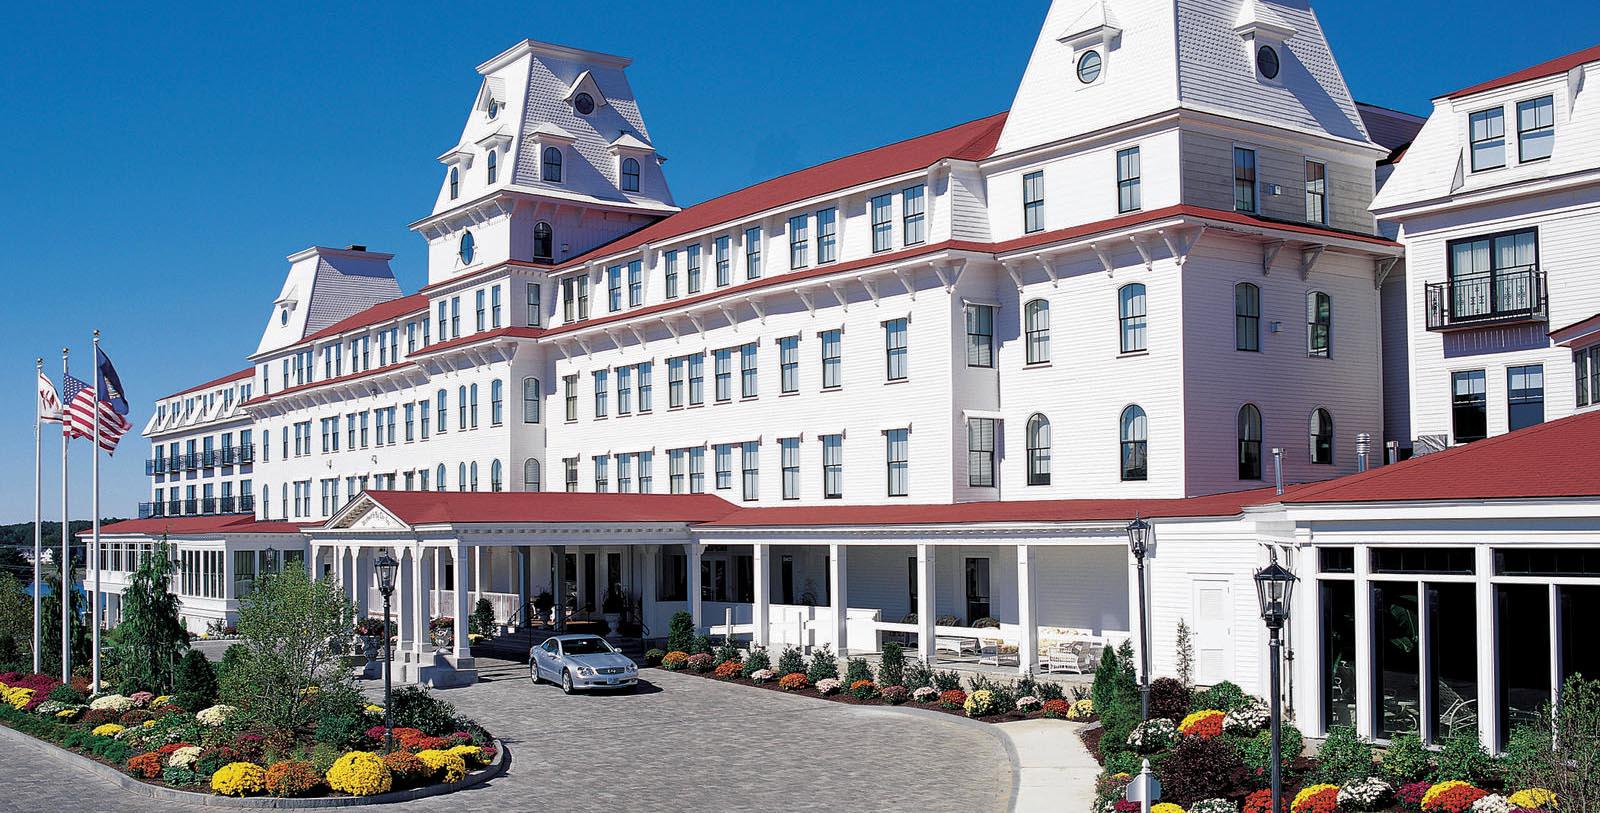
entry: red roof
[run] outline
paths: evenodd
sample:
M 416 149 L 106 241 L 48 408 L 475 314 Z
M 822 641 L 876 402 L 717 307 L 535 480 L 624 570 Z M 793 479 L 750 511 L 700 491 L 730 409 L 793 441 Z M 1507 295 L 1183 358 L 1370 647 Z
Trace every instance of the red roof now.
M 102 526 L 101 531 L 102 536 L 136 534 L 155 536 L 165 534 L 175 536 L 208 535 L 218 533 L 273 533 L 290 534 L 299 533 L 302 526 L 297 523 L 277 521 L 257 521 L 253 514 L 224 514 L 203 516 L 159 517 L 126 520 Z M 83 531 L 78 536 L 89 536 L 91 531 Z
M 1288 503 L 1399 502 L 1409 501 L 1600 497 L 1600 467 L 1590 463 L 1600 457 L 1600 412 L 1586 412 L 1353 475 L 1298 488 L 1282 501 Z
M 428 297 L 419 293 L 379 303 L 331 325 L 307 337 L 296 344 L 319 340 L 359 328 L 392 320 L 400 317 L 428 310 Z
M 1130 522 L 1136 515 L 1147 518 L 1235 516 L 1246 506 L 1273 500 L 1274 490 L 1269 488 L 1187 498 L 1157 499 L 1098 499 L 976 502 L 949 504 L 916 504 L 910 503 L 800 507 L 744 508 L 724 517 L 704 523 L 702 527 L 728 528 L 911 525 L 1026 522 Z
M 1137 212 L 1113 218 L 1046 232 L 1042 232 L 994 244 L 968 244 L 975 249 L 1001 254 L 1140 225 L 1164 219 L 1180 217 L 1196 217 L 1240 225 L 1254 226 L 1322 237 L 1343 238 L 1393 248 L 1402 248 L 1401 244 L 1380 236 L 1264 217 L 1247 213 L 1181 204 L 1154 210 Z
M 443 523 L 604 523 L 637 522 L 697 523 L 718 519 L 739 508 L 715 495 L 614 494 L 543 492 L 367 491 L 366 495 L 408 525 Z
M 1600 313 L 1555 330 L 1550 331 L 1547 335 L 1557 344 L 1563 346 L 1569 346 L 1573 343 L 1588 337 L 1600 330 Z
M 1446 94 L 1446 98 L 1457 98 L 1560 74 L 1590 62 L 1600 61 L 1600 44 L 1507 75 Z
M 249 378 L 254 374 L 255 368 L 250 367 L 172 394 L 164 397 L 171 398 L 198 391 L 205 390 L 238 380 Z

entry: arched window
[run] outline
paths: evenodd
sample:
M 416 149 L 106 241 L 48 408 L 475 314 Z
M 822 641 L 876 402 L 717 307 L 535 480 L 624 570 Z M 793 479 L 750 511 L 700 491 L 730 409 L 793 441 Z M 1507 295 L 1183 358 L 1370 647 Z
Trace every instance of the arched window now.
M 640 188 L 640 165 L 636 159 L 630 157 L 623 160 L 621 166 L 621 187 L 622 191 L 638 192 Z
M 1314 291 L 1307 294 L 1308 356 L 1326 358 L 1331 355 L 1331 297 L 1326 293 Z
M 270 486 L 264 483 L 261 488 L 261 517 L 263 520 L 270 519 Z
M 447 390 L 440 388 L 437 393 L 437 399 L 436 410 L 438 426 L 438 432 L 443 433 L 447 431 L 447 421 L 448 417 L 447 402 Z
M 548 260 L 553 259 L 553 230 L 550 224 L 544 221 L 540 221 L 535 224 L 533 232 L 533 258 L 537 260 Z
M 1036 413 L 1029 418 L 1026 429 L 1027 459 L 1027 485 L 1049 485 L 1051 481 L 1051 426 L 1049 421 L 1044 415 Z
M 544 149 L 542 155 L 542 179 L 547 182 L 558 183 L 562 182 L 562 164 L 563 158 L 561 150 L 553 145 Z
M 437 491 L 446 491 L 447 487 L 446 478 L 447 470 L 444 464 L 440 463 L 437 467 L 436 472 L 436 480 L 435 487 Z
M 1119 291 L 1119 316 L 1121 331 L 1121 352 L 1126 353 L 1142 351 L 1146 350 L 1146 290 L 1143 284 L 1134 283 L 1122 287 Z
M 475 492 L 479 491 L 478 476 L 478 464 L 474 460 L 470 465 L 469 471 L 470 473 L 470 491 Z
M 1245 351 L 1259 351 L 1260 295 L 1259 287 L 1251 283 L 1244 282 L 1236 285 L 1235 290 L 1236 322 L 1236 350 Z
M 470 386 L 470 424 L 471 428 L 477 428 L 478 422 L 478 385 L 475 383 Z
M 536 377 L 528 377 L 523 380 L 523 419 L 525 423 L 540 423 L 541 383 Z
M 1318 408 L 1313 411 L 1310 421 L 1310 457 L 1312 463 L 1332 465 L 1334 461 L 1334 445 L 1333 441 L 1334 427 L 1332 416 L 1326 409 Z
M 463 492 L 467 490 L 468 481 L 467 476 L 467 464 L 464 462 L 458 464 L 458 490 Z
M 458 252 L 461 262 L 465 265 L 471 265 L 475 256 L 475 239 L 470 231 L 464 231 L 461 236 L 459 242 Z
M 1050 316 L 1049 303 L 1045 300 L 1038 299 L 1028 302 L 1025 308 L 1025 323 L 1027 364 L 1047 363 L 1050 359 Z
M 459 172 L 457 167 L 451 167 L 448 174 L 449 196 L 452 200 L 457 199 L 459 195 Z
M 530 458 L 525 461 L 524 468 L 524 482 L 523 489 L 527 492 L 537 492 L 541 491 L 541 475 L 540 462 L 534 458 Z
M 487 183 L 491 185 L 497 182 L 497 150 L 491 150 L 487 153 L 486 160 L 486 169 Z
M 503 475 L 502 464 L 500 460 L 496 459 L 491 462 L 490 473 L 490 488 L 491 492 L 501 492 L 503 489 Z
M 1146 412 L 1139 405 L 1130 405 L 1123 410 L 1120 420 L 1121 462 L 1121 481 L 1144 481 L 1148 479 L 1148 430 Z
M 496 379 L 491 382 L 491 425 L 496 426 L 500 425 L 503 420 L 503 381 Z
M 1261 455 L 1263 431 L 1262 417 L 1257 407 L 1252 404 L 1246 404 L 1239 411 L 1237 421 L 1238 453 L 1238 464 L 1239 480 L 1262 480 L 1262 464 Z
M 467 389 L 465 385 L 458 386 L 458 422 L 457 420 L 458 429 L 464 431 L 469 427 L 468 418 L 468 410 Z

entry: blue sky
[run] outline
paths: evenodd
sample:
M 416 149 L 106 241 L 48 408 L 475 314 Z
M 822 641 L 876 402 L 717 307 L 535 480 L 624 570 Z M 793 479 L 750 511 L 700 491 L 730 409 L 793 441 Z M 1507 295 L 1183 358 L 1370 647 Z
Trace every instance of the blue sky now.
M 361 243 L 391 253 L 403 288 L 414 291 L 425 279 L 423 244 L 405 225 L 428 213 L 441 176 L 434 157 L 454 143 L 477 87 L 473 67 L 524 36 L 632 56 L 630 76 L 679 203 L 691 203 L 783 172 L 1007 108 L 1049 0 L 1015 0 L 979 7 L 953 0 L 812 0 L 780 15 L 772 3 L 612 0 L 603 3 L 452 5 L 409 3 L 311 8 L 288 4 L 173 4 L 151 9 L 33 2 L 12 7 L 0 37 L 0 152 L 6 156 L 0 219 L 13 233 L 0 250 L 0 272 L 11 287 L 10 314 L 0 325 L 0 452 L 11 473 L 0 492 L 0 522 L 31 519 L 30 456 L 33 359 L 42 355 L 55 378 L 62 346 L 71 346 L 78 375 L 88 374 L 90 329 L 99 327 L 133 402 L 137 427 L 149 416 L 153 399 L 244 366 L 286 270 L 285 256 L 308 245 Z M 1318 9 L 1348 81 L 1359 99 L 1425 114 L 1432 96 L 1594 44 L 1600 15 L 1593 3 L 1546 3 L 1515 21 L 1515 38 L 1492 34 L 1506 7 L 1486 0 L 1399 3 L 1370 0 L 1323 0 Z M 149 494 L 141 463 L 149 444 L 133 437 L 103 469 L 102 514 L 127 515 Z M 73 457 L 73 516 L 88 517 L 88 452 L 80 441 Z M 46 516 L 59 516 L 59 438 L 46 442 Z

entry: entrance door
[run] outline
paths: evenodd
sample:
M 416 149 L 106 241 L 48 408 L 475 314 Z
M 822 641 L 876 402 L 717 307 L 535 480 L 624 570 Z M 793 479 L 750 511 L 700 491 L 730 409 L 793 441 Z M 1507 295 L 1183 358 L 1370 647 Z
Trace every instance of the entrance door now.
M 567 605 L 566 610 L 568 615 L 580 606 L 577 588 L 578 586 L 577 555 L 573 553 L 565 553 L 563 557 L 562 568 L 563 566 L 562 577 L 564 594 L 563 599 Z
M 607 595 L 612 591 L 621 592 L 623 581 L 622 553 L 607 553 Z
M 966 613 L 965 624 L 969 626 L 973 624 L 979 619 L 990 616 L 990 587 L 989 558 L 967 558 L 965 562 L 966 600 Z
M 1228 666 L 1231 661 L 1231 588 L 1227 578 L 1195 578 L 1192 583 L 1192 625 L 1194 629 L 1195 669 L 1195 682 L 1210 685 L 1228 678 Z
M 780 580 L 781 603 L 785 605 L 794 605 L 794 564 L 792 555 L 785 555 L 781 557 Z

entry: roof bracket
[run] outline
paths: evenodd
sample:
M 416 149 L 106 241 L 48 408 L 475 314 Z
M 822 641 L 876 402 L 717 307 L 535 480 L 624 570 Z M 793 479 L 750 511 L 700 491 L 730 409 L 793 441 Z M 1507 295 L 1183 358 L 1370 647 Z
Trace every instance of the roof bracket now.
M 1147 270 L 1153 270 L 1153 263 L 1152 256 L 1144 239 L 1139 236 L 1130 236 L 1129 239 L 1138 252 Z
M 797 288 L 795 292 L 810 316 L 815 317 L 816 307 L 815 299 L 809 289 Z
M 1109 252 L 1098 243 L 1091 243 L 1090 248 L 1094 251 L 1101 263 L 1103 268 L 1107 274 L 1108 278 L 1114 275 L 1115 266 L 1110 257 Z
M 647 344 L 646 340 L 642 332 L 638 326 L 630 324 L 628 328 L 641 347 Z
M 1285 244 L 1284 240 L 1274 240 L 1263 243 L 1262 250 L 1262 268 L 1263 276 L 1269 275 L 1274 261 Z
M 958 259 L 947 264 L 933 263 L 932 266 L 941 283 L 944 287 L 947 293 L 953 293 L 954 289 L 958 284 L 967 264 L 964 259 Z
M 827 282 L 827 286 L 840 306 L 842 311 L 848 313 L 848 302 L 846 296 L 841 290 L 839 284 L 835 282 Z
M 767 311 L 764 300 L 759 297 L 752 297 L 749 301 L 751 308 L 757 314 L 759 322 L 764 325 L 766 324 L 766 317 Z
M 660 322 L 672 337 L 675 343 L 679 343 L 681 340 L 680 332 L 674 319 L 664 318 Z
M 737 333 L 739 320 L 736 310 L 736 305 L 724 304 L 719 304 L 718 307 L 724 316 L 728 321 L 733 332 Z
M 701 339 L 705 340 L 706 331 L 703 319 L 698 314 L 691 313 L 687 315 L 699 334 Z
M 1325 251 L 1326 246 L 1319 244 L 1308 247 L 1302 251 L 1300 263 L 1300 272 L 1302 280 L 1308 280 L 1311 272 Z
M 1385 257 L 1375 261 L 1374 275 L 1375 289 L 1382 289 L 1392 271 L 1399 261 L 1399 257 Z
M 1190 231 L 1184 232 L 1164 229 L 1157 231 L 1167 246 L 1176 264 L 1180 267 L 1186 262 L 1188 256 L 1206 231 L 1206 225 L 1200 225 Z
M 893 270 L 894 275 L 898 279 L 908 295 L 910 300 L 914 302 L 916 297 L 915 282 L 915 268 L 911 267 L 898 267 Z
M 575 337 L 575 341 L 584 352 L 587 357 L 592 361 L 593 353 L 592 349 L 589 344 L 583 337 L 579 336 L 580 337 Z
M 880 304 L 880 295 L 875 281 L 868 277 L 863 276 L 859 278 L 860 283 L 871 299 L 875 307 Z
M 1010 277 L 1019 293 L 1024 290 L 1024 284 L 1019 271 L 1013 264 L 1004 262 L 1003 261 L 1002 266 Z
M 1056 269 L 1047 257 L 1041 254 L 1036 256 L 1036 258 L 1050 280 L 1053 287 L 1059 287 L 1059 276 Z

